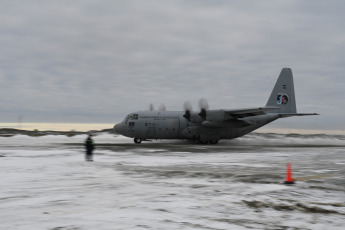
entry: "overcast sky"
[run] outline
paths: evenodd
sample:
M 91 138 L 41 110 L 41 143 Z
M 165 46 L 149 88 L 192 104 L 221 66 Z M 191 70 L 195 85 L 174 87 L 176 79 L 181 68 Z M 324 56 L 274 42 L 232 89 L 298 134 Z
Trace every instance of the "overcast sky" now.
M 343 98 L 345 86 L 345 1 L 268 0 L 264 1 L 194 0 L 178 1 L 131 1 L 127 0 L 37 1 L 32 0 L 22 1 L 13 0 L 0 2 L 0 122 L 17 122 L 19 116 L 23 116 L 23 122 L 68 122 L 115 123 L 122 120 L 127 113 L 139 110 L 146 110 L 151 102 L 157 109 L 162 102 L 170 110 L 182 110 L 184 101 L 190 100 L 196 110 L 199 98 L 207 98 L 211 109 L 232 109 L 265 105 L 282 67 L 291 67 L 294 77 L 298 112 L 319 112 L 322 116 L 291 118 L 277 121 L 269 127 L 316 129 L 345 129 L 345 102 Z

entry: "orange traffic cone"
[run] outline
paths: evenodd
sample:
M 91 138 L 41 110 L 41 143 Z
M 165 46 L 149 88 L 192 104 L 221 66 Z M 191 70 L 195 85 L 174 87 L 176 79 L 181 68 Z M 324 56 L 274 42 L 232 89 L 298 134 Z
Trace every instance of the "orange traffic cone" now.
M 286 178 L 284 183 L 287 184 L 293 184 L 295 183 L 293 177 L 292 179 L 291 164 L 289 163 L 287 163 L 287 167 Z

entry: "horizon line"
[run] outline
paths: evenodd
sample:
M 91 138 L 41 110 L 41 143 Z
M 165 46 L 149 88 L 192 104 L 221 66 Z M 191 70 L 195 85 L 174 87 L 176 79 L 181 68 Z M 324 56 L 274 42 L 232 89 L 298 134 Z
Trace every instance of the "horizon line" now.
M 44 122 L 37 123 L 33 122 L 27 123 L 8 123 L 4 122 L 0 124 L 0 128 L 9 128 L 27 130 L 52 131 L 80 131 L 85 132 L 95 130 L 112 129 L 115 124 L 113 123 L 77 123 L 73 122 L 73 123 L 66 122 L 62 123 L 54 122 Z M 302 134 L 324 134 L 341 135 L 345 135 L 345 130 L 332 130 L 310 129 L 300 129 L 278 128 L 269 128 L 263 127 L 256 130 L 254 132 L 263 133 L 276 133 L 287 134 L 291 133 Z

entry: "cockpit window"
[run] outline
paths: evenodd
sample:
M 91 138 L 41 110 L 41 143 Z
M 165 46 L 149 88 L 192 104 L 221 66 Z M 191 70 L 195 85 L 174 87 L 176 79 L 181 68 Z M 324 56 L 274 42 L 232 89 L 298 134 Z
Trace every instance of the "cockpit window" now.
M 128 114 L 123 121 L 122 123 L 128 124 L 127 123 L 130 116 Z
M 131 114 L 130 116 L 129 114 L 129 119 L 134 120 L 138 120 L 138 114 Z

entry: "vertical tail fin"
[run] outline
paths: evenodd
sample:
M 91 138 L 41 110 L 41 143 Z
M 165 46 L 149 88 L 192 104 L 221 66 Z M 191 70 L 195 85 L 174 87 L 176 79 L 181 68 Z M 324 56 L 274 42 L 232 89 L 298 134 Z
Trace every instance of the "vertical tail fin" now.
M 278 109 L 275 113 L 297 113 L 295 96 L 293 78 L 292 72 L 290 68 L 283 68 L 279 76 L 271 94 L 266 105 L 267 106 L 281 107 L 279 111 Z

